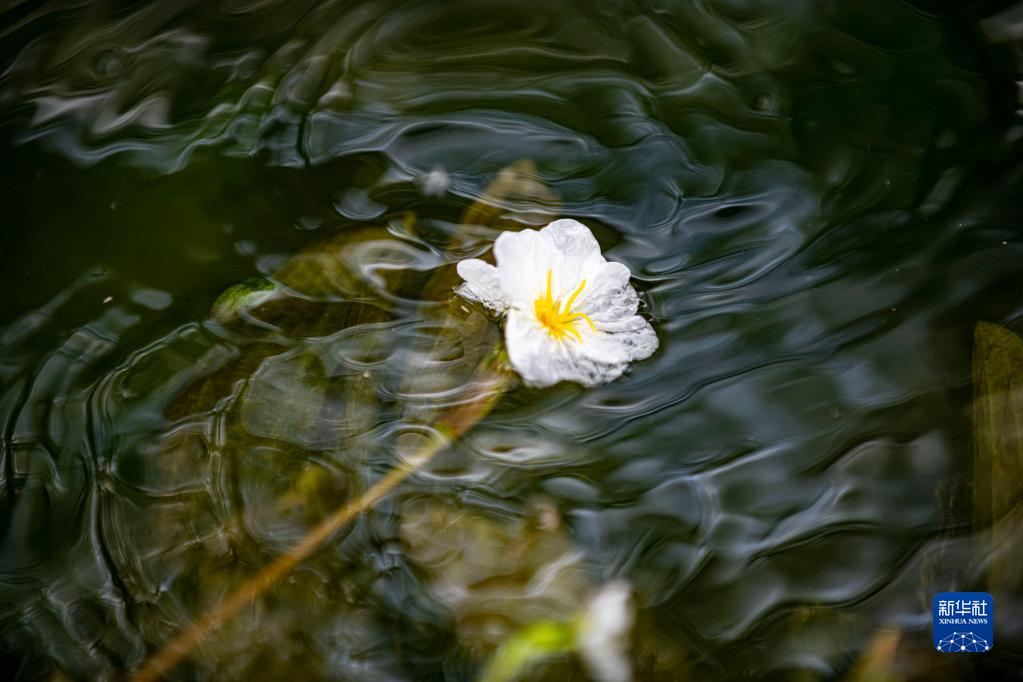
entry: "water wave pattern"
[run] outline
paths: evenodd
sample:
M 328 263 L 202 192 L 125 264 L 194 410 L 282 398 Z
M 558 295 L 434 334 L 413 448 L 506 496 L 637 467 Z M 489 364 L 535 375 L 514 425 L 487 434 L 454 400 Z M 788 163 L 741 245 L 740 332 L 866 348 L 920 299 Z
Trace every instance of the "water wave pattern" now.
M 828 678 L 843 674 L 873 629 L 890 624 L 920 635 L 938 576 L 970 570 L 960 519 L 944 501 L 960 493 L 968 455 L 969 341 L 973 320 L 1015 320 L 1020 314 L 1020 232 L 1009 192 L 1020 137 L 1012 75 L 959 9 L 921 11 L 905 3 L 709 0 L 699 2 L 288 2 L 215 2 L 13 4 L 0 18 L 0 110 L 16 166 L 4 171 L 13 204 L 12 252 L 22 269 L 0 275 L 7 297 L 0 339 L 3 528 L 0 552 L 0 660 L 26 680 L 60 670 L 89 679 L 120 676 L 396 462 L 408 444 L 430 433 L 430 414 L 467 396 L 480 349 L 497 342 L 497 328 L 474 321 L 477 337 L 456 337 L 437 321 L 446 296 L 426 286 L 460 259 L 487 253 L 494 225 L 458 226 L 458 218 L 502 168 L 526 157 L 560 201 L 560 212 L 591 224 L 609 257 L 632 268 L 662 349 L 618 382 L 595 389 L 512 390 L 487 420 L 200 649 L 180 675 L 219 678 L 305 674 L 332 679 L 471 679 L 481 664 L 401 533 L 411 524 L 427 537 L 433 521 L 406 499 L 452 500 L 494 522 L 525 518 L 537 504 L 556 511 L 594 584 L 620 576 L 634 584 L 657 651 L 636 653 L 640 679 L 673 679 L 664 662 L 687 666 L 700 680 L 767 676 L 800 669 Z M 276 294 L 228 323 L 209 313 L 223 289 L 252 276 Z M 510 199 L 495 204 L 510 223 L 531 223 L 530 205 Z M 299 253 L 322 278 L 280 275 Z M 423 196 L 431 170 L 447 181 L 443 197 Z

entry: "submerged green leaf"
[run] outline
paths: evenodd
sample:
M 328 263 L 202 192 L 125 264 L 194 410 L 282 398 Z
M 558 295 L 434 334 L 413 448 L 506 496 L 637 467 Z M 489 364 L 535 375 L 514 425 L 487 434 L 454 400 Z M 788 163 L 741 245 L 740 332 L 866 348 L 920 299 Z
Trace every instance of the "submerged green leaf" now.
M 632 679 L 632 665 L 630 653 L 636 617 L 631 586 L 623 581 L 615 580 L 602 585 L 590 593 L 583 606 L 573 614 L 563 614 L 560 619 L 546 619 L 533 622 L 510 634 L 494 654 L 481 677 L 482 682 L 508 682 L 523 678 L 526 672 L 543 661 L 562 654 L 574 653 L 583 664 L 595 682 L 627 682 Z M 535 673 L 528 679 L 536 679 Z
M 278 291 L 276 286 L 271 282 L 262 278 L 251 278 L 230 287 L 219 296 L 214 303 L 211 310 L 211 317 L 221 323 L 226 323 L 235 319 L 245 311 L 253 309 L 274 298 Z
M 577 648 L 577 629 L 573 623 L 553 621 L 539 621 L 523 628 L 509 637 L 499 649 L 485 669 L 480 678 L 480 682 L 510 682 L 522 678 L 527 671 L 535 665 L 551 657 L 572 652 Z

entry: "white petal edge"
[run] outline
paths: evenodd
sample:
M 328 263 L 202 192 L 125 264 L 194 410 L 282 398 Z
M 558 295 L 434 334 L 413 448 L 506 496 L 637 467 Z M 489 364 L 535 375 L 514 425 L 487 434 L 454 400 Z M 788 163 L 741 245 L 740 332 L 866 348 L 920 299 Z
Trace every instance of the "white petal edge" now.
M 502 287 L 497 268 L 479 259 L 469 259 L 460 262 L 456 265 L 457 272 L 465 283 L 458 289 L 458 293 L 466 299 L 479 302 L 498 313 L 504 312 L 508 307 L 509 303 Z
M 623 318 L 635 315 L 639 305 L 639 297 L 630 283 L 631 274 L 626 265 L 606 261 L 591 269 L 587 285 L 574 304 L 573 309 L 586 313 L 598 328 L 604 328 Z

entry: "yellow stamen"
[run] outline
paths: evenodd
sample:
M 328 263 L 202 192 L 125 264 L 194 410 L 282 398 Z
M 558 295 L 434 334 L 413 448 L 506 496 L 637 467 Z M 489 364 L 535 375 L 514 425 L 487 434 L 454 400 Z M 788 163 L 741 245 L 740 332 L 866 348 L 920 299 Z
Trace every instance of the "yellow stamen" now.
M 560 300 L 554 300 L 552 290 L 552 281 L 553 271 L 548 269 L 546 292 L 534 301 L 534 311 L 539 322 L 544 325 L 552 338 L 560 340 L 570 336 L 581 342 L 582 338 L 574 324 L 579 320 L 585 320 L 593 331 L 597 331 L 595 325 L 587 314 L 571 310 L 571 306 L 584 289 L 587 281 L 583 279 L 579 286 L 563 305 Z
M 586 281 L 587 280 L 583 279 L 578 287 L 565 304 L 565 309 L 566 311 L 570 309 L 572 304 L 585 287 Z

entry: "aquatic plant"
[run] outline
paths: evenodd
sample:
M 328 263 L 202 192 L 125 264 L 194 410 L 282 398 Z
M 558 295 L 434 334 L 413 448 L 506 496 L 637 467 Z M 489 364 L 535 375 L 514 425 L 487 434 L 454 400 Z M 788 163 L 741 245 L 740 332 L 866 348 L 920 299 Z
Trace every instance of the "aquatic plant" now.
M 505 315 L 505 341 L 512 366 L 529 386 L 544 387 L 566 380 L 592 387 L 619 378 L 632 361 L 648 358 L 658 348 L 657 336 L 649 323 L 637 313 L 639 297 L 629 283 L 631 274 L 625 265 L 605 260 L 590 229 L 575 220 L 562 218 L 541 229 L 502 233 L 494 243 L 496 267 L 476 258 L 460 262 L 457 270 L 466 283 L 459 290 L 464 297 L 481 302 L 495 312 Z

